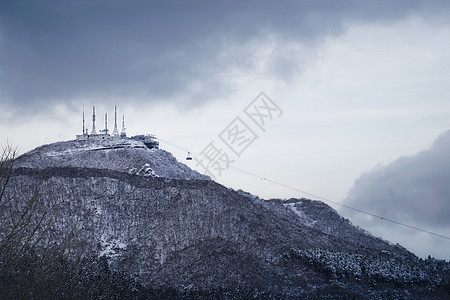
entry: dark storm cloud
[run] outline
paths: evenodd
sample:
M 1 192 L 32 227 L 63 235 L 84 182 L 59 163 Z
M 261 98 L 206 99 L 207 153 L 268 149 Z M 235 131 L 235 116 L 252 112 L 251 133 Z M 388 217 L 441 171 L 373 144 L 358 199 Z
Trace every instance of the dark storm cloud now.
M 378 167 L 371 171 L 362 175 L 360 179 L 356 180 L 346 200 L 345 204 L 367 210 L 380 215 L 400 221 L 429 226 L 448 227 L 450 224 L 450 131 L 446 131 L 436 139 L 431 148 L 415 155 L 401 158 L 383 167 Z
M 205 93 L 226 90 L 226 82 L 218 75 L 226 64 L 245 64 L 247 57 L 229 57 L 229 61 L 218 61 L 217 56 L 230 43 L 240 43 L 269 34 L 311 43 L 324 36 L 339 34 L 342 30 L 343 22 L 392 21 L 413 13 L 436 15 L 449 8 L 446 1 L 358 1 L 330 1 L 250 1 L 244 2 L 222 1 L 3 1 L 0 5 L 0 98 L 2 102 L 30 107 L 42 101 L 62 101 L 80 97 L 133 97 L 140 98 L 169 97 L 178 93 L 184 94 L 188 85 L 194 81 L 200 81 L 206 86 Z M 192 97 L 192 101 L 204 101 L 199 97 Z

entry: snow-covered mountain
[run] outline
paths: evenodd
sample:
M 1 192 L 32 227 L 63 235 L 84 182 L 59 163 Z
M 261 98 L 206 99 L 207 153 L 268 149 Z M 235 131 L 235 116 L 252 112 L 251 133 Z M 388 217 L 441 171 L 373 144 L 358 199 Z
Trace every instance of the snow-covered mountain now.
M 104 141 L 69 141 L 42 146 L 17 158 L 12 186 L 21 188 L 20 196 L 15 201 L 32 197 L 35 184 L 39 181 L 39 193 L 45 203 L 51 203 L 54 219 L 46 239 L 49 244 L 61 243 L 67 232 L 71 233 L 70 254 L 74 257 L 105 257 L 111 269 L 136 280 L 144 286 L 152 288 L 170 288 L 181 292 L 214 290 L 235 291 L 239 297 L 252 290 L 253 295 L 278 295 L 315 298 L 324 296 L 359 298 L 390 298 L 394 296 L 412 298 L 449 296 L 450 292 L 449 278 L 450 266 L 446 261 L 422 260 L 398 245 L 392 245 L 353 225 L 325 203 L 306 199 L 264 200 L 244 192 L 227 188 L 192 170 L 178 161 L 168 152 L 158 149 L 149 149 L 139 141 L 119 140 Z

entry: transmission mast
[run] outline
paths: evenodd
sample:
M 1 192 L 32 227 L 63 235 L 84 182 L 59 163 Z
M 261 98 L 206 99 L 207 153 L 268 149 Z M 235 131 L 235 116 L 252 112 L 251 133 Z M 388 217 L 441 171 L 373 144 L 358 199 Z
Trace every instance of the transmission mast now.
M 122 126 L 121 135 L 120 133 L 121 137 L 126 137 L 126 130 L 125 125 L 124 116 L 123 114 L 123 119 Z
M 84 136 L 85 133 L 85 119 L 84 108 L 84 104 L 83 107 L 83 132 L 82 130 Z
M 114 136 L 118 136 L 119 134 L 117 126 L 117 108 L 115 105 L 115 118 L 114 129 L 112 135 Z
M 96 133 L 95 122 L 95 106 L 93 106 L 93 113 L 92 120 L 93 122 L 91 134 L 94 135 L 98 134 Z
M 107 113 L 105 113 L 105 129 L 103 130 L 104 134 L 108 134 L 107 121 Z

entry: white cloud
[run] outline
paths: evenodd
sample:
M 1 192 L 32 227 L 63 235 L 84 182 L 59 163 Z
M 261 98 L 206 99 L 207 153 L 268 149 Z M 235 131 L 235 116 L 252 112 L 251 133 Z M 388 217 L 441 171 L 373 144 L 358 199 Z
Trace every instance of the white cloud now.
M 450 136 L 450 130 L 439 136 L 430 148 L 415 155 L 402 157 L 384 166 L 379 166 L 361 176 L 355 183 L 344 203 L 350 206 L 365 210 L 381 216 L 448 236 L 450 236 Z M 405 231 L 392 223 L 382 223 L 378 220 L 369 219 L 356 212 L 347 212 L 351 219 L 368 229 L 391 238 L 398 238 L 399 231 Z M 414 231 L 404 235 L 402 239 L 406 246 L 424 255 L 432 251 L 422 239 L 417 239 L 417 235 L 424 236 Z M 448 247 L 446 251 L 438 254 L 449 260 Z M 450 246 L 450 241 L 447 241 L 447 246 Z

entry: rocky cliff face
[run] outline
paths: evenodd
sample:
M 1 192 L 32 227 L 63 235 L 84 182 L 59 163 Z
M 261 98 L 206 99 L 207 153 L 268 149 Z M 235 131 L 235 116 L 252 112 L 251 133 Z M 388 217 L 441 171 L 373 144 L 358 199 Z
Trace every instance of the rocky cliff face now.
M 177 161 L 167 152 L 157 149 L 148 149 L 136 141 L 117 140 L 105 142 L 63 142 L 40 147 L 18 158 L 15 165 L 14 185 L 22 188 L 21 198 L 29 197 L 37 178 L 40 183 L 40 194 L 47 203 L 51 203 L 55 218 L 51 231 L 52 242 L 57 243 L 65 232 L 72 231 L 71 252 L 88 256 L 106 257 L 111 268 L 136 279 L 147 287 L 169 287 L 182 290 L 223 288 L 228 289 L 271 290 L 288 295 L 315 295 L 319 293 L 379 296 L 391 290 L 397 290 L 406 295 L 426 295 L 448 287 L 449 263 L 433 263 L 421 260 L 400 246 L 387 243 L 354 226 L 324 203 L 305 199 L 263 200 L 244 192 L 228 189 L 191 170 Z

